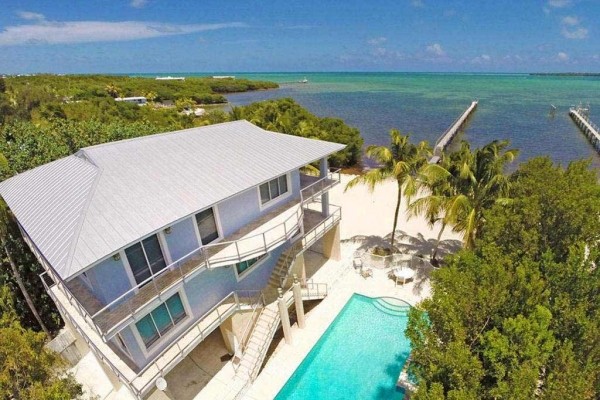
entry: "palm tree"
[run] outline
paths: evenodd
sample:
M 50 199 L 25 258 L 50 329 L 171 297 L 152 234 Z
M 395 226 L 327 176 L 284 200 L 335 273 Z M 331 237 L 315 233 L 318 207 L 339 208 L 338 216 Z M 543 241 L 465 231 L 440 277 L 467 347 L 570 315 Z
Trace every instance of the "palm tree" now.
M 11 217 L 10 212 L 5 202 L 0 198 L 0 243 L 10 266 L 13 277 L 15 280 L 32 313 L 40 326 L 47 336 L 50 337 L 50 332 L 41 318 L 28 292 L 15 262 L 9 249 L 7 240 L 10 234 L 9 231 L 10 230 L 9 225 L 12 217 Z
M 420 215 L 424 215 L 429 226 L 433 228 L 437 222 L 441 222 L 441 227 L 438 233 L 434 247 L 432 251 L 431 260 L 434 265 L 437 261 L 437 254 L 442 235 L 449 222 L 455 217 L 447 212 L 450 199 L 457 193 L 451 183 L 450 174 L 447 169 L 448 165 L 448 158 L 443 153 L 439 164 L 430 164 L 424 167 L 421 171 L 418 183 L 421 196 L 409 204 L 407 210 L 410 217 Z
M 397 198 L 393 222 L 393 226 L 390 245 L 394 250 L 395 236 L 403 193 L 409 199 L 417 193 L 419 187 L 418 178 L 420 170 L 427 165 L 428 159 L 431 155 L 431 149 L 427 142 L 423 141 L 416 145 L 410 143 L 409 135 L 402 135 L 397 129 L 391 129 L 390 134 L 390 147 L 372 145 L 366 148 L 366 156 L 377 162 L 378 167 L 370 170 L 364 174 L 352 179 L 345 187 L 345 191 L 359 184 L 366 184 L 372 192 L 375 186 L 389 179 L 394 179 L 397 183 Z
M 518 153 L 515 149 L 507 149 L 509 142 L 496 140 L 472 152 L 467 142 L 463 142 L 460 150 L 450 155 L 446 169 L 448 173 L 449 184 L 454 192 L 444 206 L 446 223 L 452 224 L 454 232 L 462 232 L 464 247 L 471 249 L 485 222 L 483 212 L 497 202 L 507 202 L 510 186 L 509 177 L 503 173 L 506 165 L 514 161 Z

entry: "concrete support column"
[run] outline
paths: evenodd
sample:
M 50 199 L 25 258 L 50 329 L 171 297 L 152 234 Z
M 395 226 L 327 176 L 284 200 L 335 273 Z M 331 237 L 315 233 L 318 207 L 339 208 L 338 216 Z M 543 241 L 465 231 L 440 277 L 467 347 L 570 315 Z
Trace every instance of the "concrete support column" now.
M 296 275 L 294 273 L 293 294 L 294 298 L 298 325 L 302 330 L 305 326 L 305 315 L 303 306 L 302 291 L 300 284 Z
M 332 259 L 337 261 L 341 260 L 340 235 L 340 227 L 339 223 L 333 227 L 324 235 L 322 244 L 323 248 L 323 253 L 327 258 Z
M 223 340 L 225 346 L 229 354 L 231 355 L 235 354 L 236 348 L 238 343 L 233 330 L 233 321 L 231 317 L 222 323 L 219 327 Z
M 282 324 L 282 328 L 284 333 L 284 337 L 286 344 L 292 344 L 292 340 L 291 327 L 287 306 L 283 297 L 283 293 L 281 288 L 278 288 L 278 307 L 281 320 Z
M 325 218 L 329 216 L 329 194 L 328 192 L 324 192 L 321 196 L 322 212 L 322 214 Z M 323 178 L 327 176 L 328 172 L 328 162 L 326 157 L 325 157 L 320 160 L 320 178 Z

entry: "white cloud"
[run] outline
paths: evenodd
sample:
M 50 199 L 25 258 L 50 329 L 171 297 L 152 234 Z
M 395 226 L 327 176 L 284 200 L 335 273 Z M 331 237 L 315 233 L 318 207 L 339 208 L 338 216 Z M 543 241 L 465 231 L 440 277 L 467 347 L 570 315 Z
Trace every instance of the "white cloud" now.
M 588 34 L 588 29 L 582 27 L 578 27 L 573 29 L 569 29 L 565 27 L 561 30 L 562 35 L 566 38 L 571 39 L 583 39 L 587 38 Z
M 36 21 L 44 21 L 46 17 L 42 14 L 33 12 L 25 11 L 20 11 L 16 13 L 19 17 L 25 20 Z
M 571 0 L 549 0 L 548 2 L 548 6 L 555 8 L 563 8 L 568 6 L 571 4 Z
M 37 23 L 13 26 L 9 26 L 0 32 L 0 46 L 5 46 L 29 44 L 58 44 L 127 41 L 174 35 L 183 35 L 198 32 L 231 28 L 238 28 L 248 26 L 238 22 L 211 24 L 175 24 L 155 22 L 129 21 L 112 22 L 108 21 L 73 21 L 59 22 L 41 21 Z
M 142 8 L 146 6 L 148 1 L 146 0 L 131 0 L 130 2 L 130 6 L 136 8 Z
M 569 55 L 564 52 L 559 52 L 556 57 L 560 61 L 568 61 L 569 59 Z
M 374 46 L 382 44 L 387 41 L 387 38 L 385 37 L 376 37 L 378 38 L 373 38 L 368 40 L 367 43 Z
M 562 18 L 562 24 L 570 26 L 574 26 L 579 24 L 579 21 L 577 17 L 575 16 L 566 16 Z
M 436 43 L 429 45 L 425 48 L 427 52 L 436 56 L 441 57 L 445 56 L 446 54 L 442 47 L 439 43 Z
M 478 56 L 472 59 L 471 62 L 471 63 L 476 64 L 480 64 L 487 63 L 491 61 L 491 56 L 490 56 L 486 54 L 482 54 L 481 56 Z

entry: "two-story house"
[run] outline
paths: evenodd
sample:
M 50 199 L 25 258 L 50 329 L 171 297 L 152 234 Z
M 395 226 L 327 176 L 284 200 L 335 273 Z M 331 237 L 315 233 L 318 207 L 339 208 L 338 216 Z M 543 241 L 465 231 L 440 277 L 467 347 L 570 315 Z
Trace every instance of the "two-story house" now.
M 97 145 L 82 149 L 75 154 L 22 173 L 0 183 L 0 193 L 12 211 L 27 243 L 45 269 L 42 279 L 81 349 L 91 350 L 107 370 L 137 398 L 144 398 L 154 387 L 156 380 L 164 376 L 210 333 L 219 328 L 232 353 L 245 340 L 239 332 L 228 328 L 236 314 L 262 304 L 269 282 L 283 283 L 290 272 L 292 261 L 317 242 L 326 256 L 339 257 L 339 223 L 342 210 L 329 203 L 328 190 L 339 182 L 339 175 L 329 171 L 326 157 L 342 149 L 344 145 L 266 131 L 246 121 L 238 121 Z M 310 164 L 319 165 L 320 177 L 303 174 L 303 168 Z

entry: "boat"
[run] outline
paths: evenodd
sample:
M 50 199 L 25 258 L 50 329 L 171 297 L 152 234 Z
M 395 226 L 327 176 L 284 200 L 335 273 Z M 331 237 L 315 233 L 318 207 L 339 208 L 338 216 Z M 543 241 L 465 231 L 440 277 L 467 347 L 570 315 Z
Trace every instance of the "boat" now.
M 298 82 L 298 83 L 302 83 L 304 84 L 308 83 L 308 81 L 306 77 L 303 77 L 305 78 L 299 81 Z

